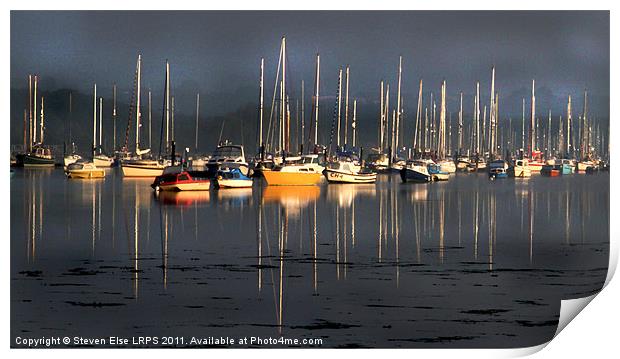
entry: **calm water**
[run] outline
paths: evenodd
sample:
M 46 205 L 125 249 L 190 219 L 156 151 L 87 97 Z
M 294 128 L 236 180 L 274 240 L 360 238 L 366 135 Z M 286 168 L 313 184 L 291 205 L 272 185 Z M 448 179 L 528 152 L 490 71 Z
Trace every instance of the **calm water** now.
M 446 183 L 402 184 L 397 176 L 381 176 L 377 185 L 325 185 L 309 188 L 283 188 L 259 186 L 248 189 L 154 195 L 149 180 L 123 179 L 119 169 L 109 170 L 104 181 L 67 180 L 60 169 L 50 170 L 17 170 L 11 182 L 11 335 L 24 337 L 79 336 L 87 337 L 136 336 L 234 337 L 323 338 L 323 347 L 508 347 L 537 345 L 550 339 L 556 330 L 561 299 L 588 296 L 602 287 L 607 271 L 609 240 L 609 174 L 489 181 L 485 175 L 459 174 Z

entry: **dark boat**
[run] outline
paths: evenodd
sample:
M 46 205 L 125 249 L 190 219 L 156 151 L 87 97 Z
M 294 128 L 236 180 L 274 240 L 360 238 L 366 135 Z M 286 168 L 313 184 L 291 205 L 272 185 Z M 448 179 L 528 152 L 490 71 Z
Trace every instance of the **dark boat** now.
M 50 148 L 40 146 L 33 148 L 33 152 L 18 154 L 16 157 L 16 162 L 18 166 L 29 167 L 51 167 L 55 166 L 55 159 Z

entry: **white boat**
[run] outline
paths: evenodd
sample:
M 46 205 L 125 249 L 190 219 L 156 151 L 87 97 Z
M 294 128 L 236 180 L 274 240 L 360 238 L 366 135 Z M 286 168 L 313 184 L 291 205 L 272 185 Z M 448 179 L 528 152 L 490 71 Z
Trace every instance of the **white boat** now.
M 595 167 L 595 163 L 593 161 L 589 160 L 584 160 L 577 162 L 576 172 L 584 172 L 586 171 L 588 167 Z
M 65 155 L 63 159 L 63 163 L 65 168 L 69 166 L 70 164 L 74 163 L 82 158 L 80 155 L 76 154 L 68 154 L 70 155 Z
M 92 162 L 82 161 L 84 160 L 79 160 L 69 165 L 65 171 L 68 178 L 90 179 L 95 178 L 101 178 L 105 177 L 105 171 L 96 167 Z
M 249 166 L 245 158 L 243 145 L 236 145 L 225 144 L 218 146 L 209 159 L 206 164 L 209 173 L 213 178 L 221 168 L 239 168 L 242 173 L 247 177 L 249 170 Z
M 166 163 L 151 159 L 143 159 L 142 156 L 149 153 L 151 149 L 140 149 L 140 121 L 141 115 L 139 110 L 140 106 L 141 66 L 141 55 L 139 55 L 137 60 L 136 83 L 136 108 L 135 129 L 136 133 L 135 148 L 135 156 L 131 158 L 121 160 L 121 166 L 124 177 L 156 177 L 162 175 Z
M 516 160 L 513 166 L 509 167 L 508 172 L 509 175 L 513 177 L 522 178 L 527 178 L 531 177 L 531 170 L 529 166 L 528 159 L 519 159 L 517 160 Z
M 333 183 L 376 183 L 377 173 L 366 169 L 364 169 L 356 162 L 339 160 L 334 162 L 329 162 L 323 173 L 328 182 Z
M 204 168 L 209 159 L 209 157 L 200 157 L 198 156 L 190 159 L 190 164 L 192 168 Z
M 164 163 L 156 160 L 144 159 L 130 159 L 121 161 L 121 166 L 124 177 L 154 177 L 162 175 L 165 167 Z
M 459 157 L 457 160 L 456 168 L 459 170 L 467 170 L 470 166 L 471 163 L 469 158 L 467 157 Z
M 113 163 L 113 159 L 104 154 L 98 154 L 100 155 L 95 155 L 93 158 L 93 162 L 96 166 L 100 168 L 105 167 L 111 167 Z
M 450 174 L 455 173 L 457 168 L 454 161 L 452 160 L 447 159 L 445 160 L 440 161 L 436 164 L 440 165 L 441 171 L 446 172 Z
M 324 161 L 324 157 L 323 155 L 315 154 L 305 154 L 307 155 L 302 155 L 300 158 L 301 163 L 314 168 L 316 172 L 322 172 L 325 168 Z
M 228 169 L 219 171 L 215 181 L 218 188 L 251 188 L 253 184 L 252 179 L 242 174 L 239 168 Z

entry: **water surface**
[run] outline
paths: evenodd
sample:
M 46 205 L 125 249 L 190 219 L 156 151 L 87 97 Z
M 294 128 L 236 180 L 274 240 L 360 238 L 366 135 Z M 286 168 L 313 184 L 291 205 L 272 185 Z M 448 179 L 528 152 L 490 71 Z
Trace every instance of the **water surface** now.
M 402 184 L 397 176 L 381 175 L 376 185 L 323 185 L 316 187 L 265 187 L 256 182 L 253 189 L 153 194 L 149 180 L 124 179 L 118 169 L 109 169 L 104 180 L 66 180 L 61 170 L 20 170 L 11 179 L 11 342 L 16 337 L 82 336 L 86 337 L 139 336 L 323 338 L 323 347 L 519 347 L 536 345 L 549 340 L 556 330 L 561 299 L 588 296 L 601 288 L 607 272 L 609 245 L 609 174 L 489 181 L 484 174 L 458 174 L 445 183 Z

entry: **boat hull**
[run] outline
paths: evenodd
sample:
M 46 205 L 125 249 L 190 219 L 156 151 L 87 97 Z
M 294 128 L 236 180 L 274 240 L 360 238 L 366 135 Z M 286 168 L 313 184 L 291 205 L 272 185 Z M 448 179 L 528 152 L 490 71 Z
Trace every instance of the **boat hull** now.
M 218 188 L 251 188 L 254 181 L 250 180 L 236 179 L 216 179 L 216 184 Z
M 133 165 L 127 164 L 123 164 L 121 165 L 123 173 L 123 176 L 128 177 L 156 177 L 162 175 L 164 168 L 163 166 L 156 166 L 158 167 L 150 166 Z
M 328 182 L 333 183 L 375 183 L 377 177 L 376 173 L 361 173 L 355 174 L 339 171 L 328 169 L 324 170 L 324 175 Z
M 290 172 L 272 171 L 263 171 L 263 176 L 268 185 L 275 186 L 309 186 L 318 185 L 321 180 L 321 174 L 319 173 Z
M 159 190 L 164 191 L 208 191 L 210 188 L 210 181 L 190 181 L 192 182 L 183 183 L 161 184 L 159 186 Z
M 430 175 L 433 182 L 434 181 L 445 181 L 449 180 L 449 174 L 447 173 L 436 173 Z
M 418 182 L 422 183 L 429 182 L 431 181 L 431 177 L 430 174 L 417 171 L 413 169 L 407 168 L 403 168 L 400 173 L 402 181 L 405 182 Z
M 509 172 L 512 177 L 521 178 L 527 178 L 531 177 L 531 170 L 527 167 L 515 167 L 509 169 Z
M 101 169 L 95 169 L 91 170 L 75 170 L 69 171 L 67 172 L 67 176 L 68 178 L 77 179 L 89 179 L 104 178 L 105 176 L 105 171 Z
M 528 167 L 530 171 L 532 174 L 536 173 L 540 173 L 541 170 L 544 165 L 544 163 L 540 162 L 530 162 L 528 165 Z
M 47 158 L 35 156 L 28 154 L 24 154 L 23 157 L 22 162 L 24 167 L 53 167 L 55 166 L 55 162 L 53 158 Z
M 97 157 L 97 156 L 93 158 L 93 162 L 95 166 L 99 168 L 104 167 L 111 167 L 113 163 L 113 159 L 112 158 L 104 157 Z
M 587 167 L 593 167 L 594 165 L 594 163 L 589 161 L 584 161 L 586 162 L 579 162 L 578 161 L 576 170 L 579 172 L 587 172 L 585 171 L 589 168 Z

